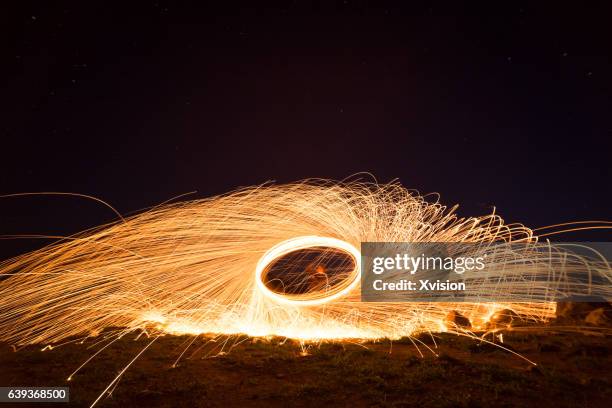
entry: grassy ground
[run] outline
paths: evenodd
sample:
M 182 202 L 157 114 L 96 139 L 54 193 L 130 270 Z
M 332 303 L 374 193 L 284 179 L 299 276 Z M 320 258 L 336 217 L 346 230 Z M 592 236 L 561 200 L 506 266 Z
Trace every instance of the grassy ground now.
M 571 406 L 587 407 L 608 406 L 612 393 L 611 337 L 550 333 L 531 334 L 505 333 L 504 345 L 538 363 L 537 367 L 499 348 L 451 335 L 440 335 L 436 337 L 437 348 L 427 336 L 421 339 L 440 356 L 435 356 L 422 345 L 423 358 L 409 339 L 391 343 L 387 341 L 360 345 L 348 343 L 317 345 L 306 350 L 297 343 L 279 340 L 233 339 L 230 343 L 241 340 L 228 354 L 216 355 L 221 343 L 208 343 L 203 339 L 197 339 L 174 369 L 172 364 L 193 338 L 174 336 L 160 337 L 127 371 L 110 397 L 103 399 L 98 406 L 115 407 L 137 406 L 150 407 L 222 407 L 247 406 L 270 407 L 297 406 L 464 407 L 490 406 L 501 407 L 528 406 L 546 407 Z M 115 376 L 150 340 L 144 336 L 136 340 L 132 336 L 123 338 L 98 356 L 67 384 L 67 376 L 97 349 L 88 344 L 71 344 L 41 353 L 41 347 L 29 347 L 14 353 L 7 344 L 0 344 L 0 386 L 70 386 L 71 406 L 89 406 Z

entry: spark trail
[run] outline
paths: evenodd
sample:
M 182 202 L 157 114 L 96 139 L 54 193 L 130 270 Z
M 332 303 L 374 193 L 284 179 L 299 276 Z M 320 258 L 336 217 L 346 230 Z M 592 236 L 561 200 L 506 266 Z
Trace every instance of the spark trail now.
M 554 315 L 555 302 L 490 304 L 468 303 L 361 303 L 359 287 L 359 247 L 361 242 L 519 242 L 534 243 L 538 241 L 532 230 L 520 224 L 507 224 L 495 213 L 479 217 L 459 218 L 454 209 L 429 201 L 397 184 L 348 183 L 311 180 L 292 184 L 257 186 L 210 198 L 162 205 L 137 215 L 63 239 L 42 249 L 0 263 L 0 340 L 18 345 L 60 342 L 74 336 L 94 336 L 112 327 L 128 332 L 141 328 L 164 334 L 276 335 L 303 340 L 396 338 L 426 331 L 465 331 L 444 322 L 448 312 L 456 311 L 469 318 L 475 328 L 483 326 L 497 309 L 510 309 L 526 320 L 543 321 Z M 532 280 L 551 271 L 531 266 L 504 278 L 516 282 L 516 291 L 529 290 Z M 552 280 L 567 287 L 566 272 L 585 268 L 585 263 L 558 256 L 550 260 L 565 272 Z M 594 268 L 608 283 L 601 291 L 609 295 L 610 271 Z M 500 275 L 480 284 L 493 290 Z M 333 264 L 325 270 L 319 266 L 323 261 Z

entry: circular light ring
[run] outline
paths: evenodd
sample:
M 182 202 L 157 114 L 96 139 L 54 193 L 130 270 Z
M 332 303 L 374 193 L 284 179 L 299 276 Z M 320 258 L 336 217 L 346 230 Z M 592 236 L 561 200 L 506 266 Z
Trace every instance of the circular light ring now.
M 354 246 L 345 241 L 330 237 L 312 236 L 303 236 L 290 239 L 282 242 L 269 249 L 260 259 L 257 264 L 255 272 L 255 281 L 258 288 L 265 296 L 279 303 L 301 306 L 310 306 L 323 304 L 346 295 L 352 291 L 359 282 L 361 269 L 360 260 L 361 254 Z M 330 291 L 330 295 L 314 299 L 301 299 L 298 297 L 280 294 L 269 289 L 263 281 L 263 275 L 267 267 L 275 261 L 289 253 L 315 247 L 327 247 L 340 250 L 350 255 L 353 259 L 355 267 L 353 271 L 347 279 L 347 284 L 341 286 L 335 291 Z

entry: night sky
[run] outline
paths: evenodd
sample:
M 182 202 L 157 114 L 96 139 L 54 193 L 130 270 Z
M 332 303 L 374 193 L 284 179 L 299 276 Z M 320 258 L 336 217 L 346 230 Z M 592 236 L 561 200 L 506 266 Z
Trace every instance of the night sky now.
M 2 8 L 2 60 L 0 194 L 49 191 L 76 192 L 103 198 L 125 215 L 196 189 L 195 199 L 270 180 L 286 182 L 312 177 L 342 179 L 356 172 L 370 172 L 383 182 L 397 178 L 406 187 L 440 194 L 444 204 L 459 203 L 462 216 L 489 213 L 494 204 L 506 220 L 535 227 L 566 221 L 611 219 L 610 202 L 612 115 L 612 31 L 606 2 L 537 8 L 530 2 L 510 2 L 506 9 L 450 9 L 424 2 L 404 8 L 377 2 L 377 7 L 350 1 L 313 3 L 284 2 L 265 8 L 214 5 L 207 8 L 184 8 L 162 2 L 133 3 L 81 2 Z M 0 198 L 0 234 L 66 234 L 113 220 L 113 213 L 98 204 L 72 197 Z M 4 257 L 46 244 L 47 241 L 0 241 L 0 255 Z M 609 239 L 609 234 L 572 234 L 573 239 Z

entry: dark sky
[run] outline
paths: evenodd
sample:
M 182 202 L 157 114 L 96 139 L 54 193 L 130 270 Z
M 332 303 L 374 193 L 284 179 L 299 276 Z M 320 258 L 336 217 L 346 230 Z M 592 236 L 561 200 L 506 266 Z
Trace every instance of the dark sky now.
M 194 199 L 269 180 L 285 182 L 314 177 L 341 179 L 359 171 L 369 171 L 382 182 L 397 178 L 407 187 L 441 194 L 444 203 L 461 205 L 461 215 L 480 215 L 495 205 L 506 220 L 535 227 L 564 221 L 611 219 L 612 56 L 610 14 L 602 2 L 538 8 L 530 2 L 512 2 L 504 9 L 450 9 L 425 2 L 405 8 L 380 3 L 322 2 L 325 6 L 286 1 L 267 8 L 216 5 L 205 8 L 184 8 L 161 2 L 134 3 L 80 2 L 2 8 L 2 60 L 0 194 L 47 191 L 80 192 L 107 200 L 123 214 L 150 206 L 182 193 L 197 190 Z M 30 197 L 0 199 L 0 234 L 65 234 L 112 220 L 114 214 L 99 205 L 74 198 Z M 43 242 L 19 244 L 0 241 L 0 255 L 12 254 Z

